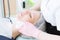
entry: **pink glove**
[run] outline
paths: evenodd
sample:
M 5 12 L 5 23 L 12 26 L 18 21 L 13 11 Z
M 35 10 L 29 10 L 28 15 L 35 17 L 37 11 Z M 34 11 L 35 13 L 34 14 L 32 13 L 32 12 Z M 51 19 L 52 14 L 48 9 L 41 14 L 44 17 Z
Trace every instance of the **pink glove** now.
M 31 36 L 37 38 L 39 35 L 39 30 L 32 24 L 28 22 L 26 22 L 23 26 L 18 29 L 20 33 L 21 33 L 27 36 Z

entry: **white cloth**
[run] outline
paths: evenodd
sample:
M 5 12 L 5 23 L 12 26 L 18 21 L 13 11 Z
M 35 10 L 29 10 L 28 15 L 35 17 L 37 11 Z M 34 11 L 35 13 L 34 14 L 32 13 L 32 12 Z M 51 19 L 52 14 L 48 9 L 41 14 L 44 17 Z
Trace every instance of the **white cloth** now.
M 11 24 L 9 19 L 4 18 L 0 18 L 0 35 L 7 36 L 5 37 L 11 38 L 12 36 L 12 24 Z
M 41 7 L 41 11 L 46 21 L 52 24 L 52 26 L 57 26 L 57 30 L 59 30 L 60 32 L 60 17 L 59 19 L 60 15 L 60 0 L 42 0 Z

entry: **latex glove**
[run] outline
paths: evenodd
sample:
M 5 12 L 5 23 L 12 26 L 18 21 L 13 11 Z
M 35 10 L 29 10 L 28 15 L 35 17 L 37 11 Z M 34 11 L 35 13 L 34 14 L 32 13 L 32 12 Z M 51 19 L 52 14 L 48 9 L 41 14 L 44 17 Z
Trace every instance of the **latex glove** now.
M 33 37 L 37 38 L 39 35 L 39 30 L 32 24 L 28 22 L 24 22 L 26 23 L 23 25 L 21 25 L 23 26 L 18 29 L 20 33 L 24 34 L 24 35 Z

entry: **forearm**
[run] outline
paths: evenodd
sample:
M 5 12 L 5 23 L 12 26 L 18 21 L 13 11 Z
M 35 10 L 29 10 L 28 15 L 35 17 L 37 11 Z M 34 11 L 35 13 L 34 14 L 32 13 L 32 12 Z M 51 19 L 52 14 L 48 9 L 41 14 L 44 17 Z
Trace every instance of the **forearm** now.
M 60 40 L 60 36 L 56 35 L 49 34 L 44 32 L 40 31 L 40 33 L 38 37 L 39 40 Z

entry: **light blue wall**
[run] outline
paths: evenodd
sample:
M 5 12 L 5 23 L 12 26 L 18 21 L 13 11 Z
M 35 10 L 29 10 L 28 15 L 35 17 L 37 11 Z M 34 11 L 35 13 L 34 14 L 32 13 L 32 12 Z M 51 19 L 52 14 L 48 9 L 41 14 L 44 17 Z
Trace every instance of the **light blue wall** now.
M 3 17 L 4 16 L 3 5 L 3 0 L 0 0 L 0 17 Z

